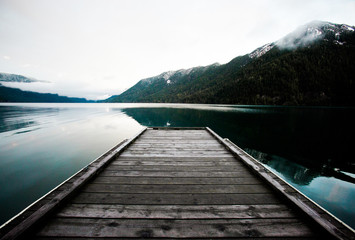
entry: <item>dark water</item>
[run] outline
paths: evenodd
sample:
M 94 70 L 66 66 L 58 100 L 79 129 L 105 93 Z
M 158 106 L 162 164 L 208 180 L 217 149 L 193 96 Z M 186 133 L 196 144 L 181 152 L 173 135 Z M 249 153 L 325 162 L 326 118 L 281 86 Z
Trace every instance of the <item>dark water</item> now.
M 139 104 L 7 104 L 0 107 L 0 212 L 0 224 L 4 222 L 114 145 L 123 139 L 131 137 L 144 126 L 160 126 L 181 127 L 208 126 L 224 138 L 228 138 L 266 165 L 270 169 L 322 206 L 352 227 L 355 227 L 355 210 L 353 203 L 355 196 L 355 161 L 353 155 L 355 128 L 355 108 L 310 108 L 238 106 Z

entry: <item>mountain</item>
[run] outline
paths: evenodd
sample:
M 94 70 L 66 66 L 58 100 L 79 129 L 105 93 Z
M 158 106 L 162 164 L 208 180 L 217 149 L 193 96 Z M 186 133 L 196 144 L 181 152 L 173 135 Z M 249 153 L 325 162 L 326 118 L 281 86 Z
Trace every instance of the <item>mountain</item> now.
M 0 102 L 40 102 L 63 103 L 79 103 L 92 102 L 94 101 L 89 101 L 84 98 L 72 98 L 64 96 L 60 96 L 57 94 L 44 93 L 40 93 L 28 91 L 23 91 L 19 89 L 15 88 L 7 87 L 0 83 Z M 20 75 L 4 73 L 0 73 L 0 82 L 11 82 L 28 83 L 28 84 L 36 82 L 46 82 L 48 81 L 39 80 L 32 78 L 30 78 Z
M 0 81 L 5 82 L 17 82 L 26 83 L 41 82 L 45 82 L 47 81 L 42 81 L 31 78 L 26 77 L 21 75 L 12 74 L 4 73 L 0 73 Z
M 59 103 L 79 103 L 92 102 L 94 101 L 89 101 L 83 98 L 73 98 L 62 96 L 56 95 L 58 94 L 40 93 L 27 91 L 23 91 L 19 89 L 6 87 L 0 84 L 0 102 L 38 102 Z
M 166 72 L 154 77 L 144 79 L 120 95 L 109 98 L 105 102 L 167 102 L 190 103 L 250 104 L 293 105 L 355 105 L 355 87 L 354 82 L 355 70 L 354 66 L 355 58 L 355 35 L 354 28 L 345 24 L 335 24 L 327 22 L 314 21 L 297 29 L 281 39 L 263 46 L 246 55 L 237 57 L 228 63 L 223 65 L 214 64 L 209 66 Z
M 198 67 L 187 69 L 183 69 L 175 71 L 171 71 L 165 72 L 157 76 L 149 78 L 144 79 L 140 81 L 134 86 L 118 96 L 113 96 L 105 101 L 110 102 L 169 102 L 174 101 L 174 97 L 179 97 L 179 92 L 184 92 L 191 88 L 190 83 L 194 84 L 195 80 L 204 74 L 212 74 L 214 70 L 218 68 L 219 64 L 216 63 L 209 66 L 202 67 Z M 171 95 L 172 99 L 167 95 Z

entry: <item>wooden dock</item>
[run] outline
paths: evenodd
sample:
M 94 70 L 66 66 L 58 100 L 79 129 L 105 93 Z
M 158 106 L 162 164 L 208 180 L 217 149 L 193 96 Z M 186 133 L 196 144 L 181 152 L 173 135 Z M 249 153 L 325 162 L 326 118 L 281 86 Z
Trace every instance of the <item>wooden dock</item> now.
M 44 239 L 161 238 L 188 238 L 280 239 L 355 239 L 354 231 L 342 223 L 269 171 L 265 167 L 227 139 L 223 139 L 208 128 L 190 128 L 186 129 L 166 128 L 151 128 L 142 130 L 136 137 L 121 143 L 103 155 L 35 203 L 30 206 L 2 227 L 0 233 L 0 239 Z

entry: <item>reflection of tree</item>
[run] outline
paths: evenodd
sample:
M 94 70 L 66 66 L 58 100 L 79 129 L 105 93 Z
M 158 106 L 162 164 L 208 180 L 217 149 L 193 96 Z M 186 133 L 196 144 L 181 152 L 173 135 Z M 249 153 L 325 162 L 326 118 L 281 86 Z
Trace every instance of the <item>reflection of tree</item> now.
M 303 185 L 309 185 L 312 180 L 320 175 L 318 172 L 308 168 L 282 158 L 264 153 L 254 150 L 250 149 L 246 149 L 247 152 L 255 158 L 267 165 L 278 172 L 282 173 L 286 177 L 288 181 L 291 181 L 296 184 Z
M 169 122 L 171 127 L 175 127 L 194 126 L 201 120 L 198 115 L 196 115 L 195 111 L 190 109 L 183 109 L 161 108 L 129 108 L 121 110 L 128 115 L 132 117 L 142 125 L 150 127 L 163 127 L 167 125 L 167 122 Z

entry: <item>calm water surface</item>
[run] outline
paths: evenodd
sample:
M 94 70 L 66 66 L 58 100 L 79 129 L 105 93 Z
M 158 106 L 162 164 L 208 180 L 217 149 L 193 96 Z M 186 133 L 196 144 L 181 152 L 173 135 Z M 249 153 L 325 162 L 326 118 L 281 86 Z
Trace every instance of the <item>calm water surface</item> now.
M 122 140 L 131 137 L 145 126 L 159 126 L 182 127 L 209 126 L 222 137 L 230 139 L 264 164 L 270 169 L 312 199 L 355 229 L 355 209 L 353 204 L 355 197 L 355 161 L 353 155 L 353 148 L 355 132 L 355 108 L 305 108 L 283 107 L 168 104 L 0 104 L 0 224 L 5 222 L 24 208 Z

